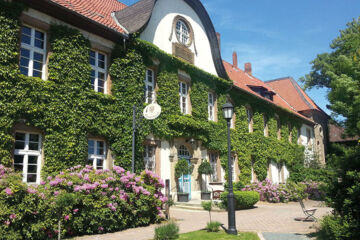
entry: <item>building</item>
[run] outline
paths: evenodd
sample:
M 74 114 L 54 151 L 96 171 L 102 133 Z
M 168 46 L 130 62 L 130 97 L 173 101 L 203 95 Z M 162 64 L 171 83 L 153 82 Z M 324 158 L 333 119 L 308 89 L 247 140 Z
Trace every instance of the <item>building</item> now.
M 208 189 L 222 189 L 226 178 L 227 160 L 226 129 L 220 106 L 230 101 L 236 109 L 231 124 L 234 181 L 248 182 L 270 178 L 276 183 L 285 182 L 289 175 L 294 161 L 303 161 L 304 149 L 302 145 L 313 146 L 316 121 L 301 113 L 268 83 L 264 83 L 252 75 L 250 64 L 245 65 L 245 72 L 238 68 L 236 54 L 232 64 L 222 61 L 220 51 L 220 36 L 216 32 L 206 10 L 199 0 L 170 0 L 142 0 L 131 6 L 127 6 L 115 0 L 47 0 L 7 1 L 1 0 L 0 21 L 2 25 L 0 39 L 4 58 L 0 62 L 2 91 L 0 114 L 3 120 L 0 131 L 0 161 L 22 172 L 25 182 L 40 183 L 40 178 L 76 164 L 91 164 L 97 169 L 110 168 L 115 164 L 130 168 L 132 122 L 131 117 L 134 103 L 140 110 L 147 104 L 156 102 L 163 108 L 160 117 L 152 121 L 140 120 L 136 136 L 136 170 L 147 168 L 154 171 L 164 179 L 169 179 L 172 194 L 180 191 L 189 193 L 190 198 L 200 198 L 202 178 L 196 171 L 202 161 L 209 161 L 214 171 Z M 184 188 L 178 189 L 174 168 L 179 159 L 185 159 L 195 167 L 193 173 L 183 177 Z M 314 152 L 311 146 L 307 151 Z

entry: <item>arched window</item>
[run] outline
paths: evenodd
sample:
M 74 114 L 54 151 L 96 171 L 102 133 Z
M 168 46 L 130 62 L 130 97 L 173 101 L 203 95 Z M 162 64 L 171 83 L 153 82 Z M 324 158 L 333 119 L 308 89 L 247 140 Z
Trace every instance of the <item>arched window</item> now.
M 178 150 L 178 154 L 179 158 L 191 159 L 189 158 L 191 158 L 191 154 L 190 153 L 186 147 L 187 146 L 181 145 Z
M 182 20 L 179 19 L 176 23 L 176 35 L 179 42 L 185 45 L 187 45 L 189 43 L 190 39 L 190 32 L 189 28 L 186 23 Z

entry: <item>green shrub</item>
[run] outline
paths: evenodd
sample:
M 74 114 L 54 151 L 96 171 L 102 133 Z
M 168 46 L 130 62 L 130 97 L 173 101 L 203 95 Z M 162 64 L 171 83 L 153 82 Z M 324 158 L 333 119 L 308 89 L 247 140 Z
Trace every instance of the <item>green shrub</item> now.
M 235 208 L 236 210 L 243 209 L 247 209 L 251 208 L 259 201 L 260 197 L 259 193 L 255 191 L 234 191 L 235 201 Z M 228 199 L 227 200 L 228 192 L 223 192 L 220 197 L 222 201 L 223 206 L 226 207 L 227 207 L 227 203 Z
M 155 233 L 154 240 L 171 240 L 178 239 L 179 237 L 179 228 L 177 224 L 173 222 L 169 222 L 171 223 L 164 224 L 155 228 Z
M 307 188 L 307 186 L 306 185 L 302 183 L 298 183 L 298 184 L 292 181 L 288 181 L 286 184 L 286 192 L 288 192 L 289 199 L 287 200 L 292 201 L 298 201 L 299 197 L 300 199 L 304 199 L 307 198 L 308 194 L 305 192 Z
M 221 223 L 216 221 L 211 221 L 207 223 L 206 230 L 209 232 L 217 232 L 221 229 L 219 229 L 221 225 Z
M 342 217 L 338 215 L 330 215 L 324 217 L 321 222 L 321 229 L 318 234 L 318 239 L 321 240 L 347 240 L 360 239 L 360 235 L 359 228 L 355 226 L 358 224 L 356 223 L 350 218 L 346 217 Z

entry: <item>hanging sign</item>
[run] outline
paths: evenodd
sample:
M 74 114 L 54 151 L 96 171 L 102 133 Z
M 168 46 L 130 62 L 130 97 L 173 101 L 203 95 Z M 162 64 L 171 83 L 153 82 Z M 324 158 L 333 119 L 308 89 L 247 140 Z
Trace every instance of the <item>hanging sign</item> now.
M 143 111 L 143 115 L 146 119 L 151 120 L 153 120 L 157 118 L 161 113 L 161 106 L 156 103 L 153 103 L 146 106 Z

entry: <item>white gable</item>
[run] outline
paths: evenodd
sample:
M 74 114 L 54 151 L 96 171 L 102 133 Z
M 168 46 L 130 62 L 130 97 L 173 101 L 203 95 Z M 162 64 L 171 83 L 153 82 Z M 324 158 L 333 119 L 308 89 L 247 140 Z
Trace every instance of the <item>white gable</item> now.
M 173 54 L 173 43 L 177 42 L 176 32 L 173 28 L 173 21 L 176 16 L 181 16 L 189 22 L 194 32 L 194 39 L 189 47 L 189 48 L 194 54 L 194 65 L 212 74 L 217 75 L 210 45 L 205 29 L 200 19 L 194 10 L 182 0 L 158 0 L 154 7 L 153 12 L 148 24 L 142 33 L 140 34 L 140 38 L 152 43 L 169 54 Z

